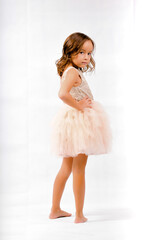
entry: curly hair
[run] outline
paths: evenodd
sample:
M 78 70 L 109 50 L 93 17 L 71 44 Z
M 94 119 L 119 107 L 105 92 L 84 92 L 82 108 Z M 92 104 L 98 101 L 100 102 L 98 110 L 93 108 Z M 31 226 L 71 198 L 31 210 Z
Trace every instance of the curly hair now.
M 67 65 L 68 65 L 71 63 L 74 65 L 71 58 L 73 54 L 74 55 L 75 55 L 79 53 L 85 41 L 89 40 L 92 42 L 93 46 L 93 51 L 95 47 L 95 44 L 93 40 L 91 38 L 84 34 L 79 32 L 75 32 L 67 37 L 63 45 L 62 53 L 62 57 L 55 62 L 57 69 L 58 75 L 61 77 Z M 93 71 L 95 68 L 95 62 L 92 56 L 91 55 L 90 63 L 85 67 L 87 68 L 82 68 L 80 69 L 84 72 L 88 71 L 86 70 Z

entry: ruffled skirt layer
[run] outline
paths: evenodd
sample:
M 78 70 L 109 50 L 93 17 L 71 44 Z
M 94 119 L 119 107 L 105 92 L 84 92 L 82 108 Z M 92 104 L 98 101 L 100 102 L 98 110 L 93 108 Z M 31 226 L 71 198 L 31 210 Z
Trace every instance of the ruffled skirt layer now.
M 110 125 L 108 116 L 103 106 L 99 102 L 92 100 L 92 108 L 86 108 L 82 111 L 80 111 L 64 103 L 64 104 L 59 110 L 52 120 L 51 123 L 51 152 L 55 155 L 65 157 L 74 157 L 81 153 L 88 155 L 92 155 L 105 154 L 111 152 L 112 142 L 112 133 Z

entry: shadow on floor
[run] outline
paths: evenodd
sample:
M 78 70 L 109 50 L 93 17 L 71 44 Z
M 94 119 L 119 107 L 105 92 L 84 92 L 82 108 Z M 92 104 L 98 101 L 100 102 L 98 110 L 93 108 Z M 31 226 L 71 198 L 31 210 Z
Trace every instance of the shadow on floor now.
M 85 212 L 85 216 L 89 218 L 89 222 L 107 221 L 122 220 L 131 219 L 133 216 L 131 209 L 119 208 L 121 209 L 101 209 L 89 211 Z

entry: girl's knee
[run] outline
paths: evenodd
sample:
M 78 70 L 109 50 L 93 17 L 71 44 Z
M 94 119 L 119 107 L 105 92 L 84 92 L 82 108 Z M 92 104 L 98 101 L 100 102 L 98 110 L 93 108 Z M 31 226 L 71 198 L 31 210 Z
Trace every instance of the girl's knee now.
M 62 176 L 62 177 L 67 179 L 70 175 L 72 171 L 72 169 L 68 168 L 61 167 L 60 171 Z
M 65 176 L 67 178 L 68 178 L 72 171 L 72 166 L 73 158 L 63 158 L 62 166 L 61 167 L 61 171 L 64 177 Z

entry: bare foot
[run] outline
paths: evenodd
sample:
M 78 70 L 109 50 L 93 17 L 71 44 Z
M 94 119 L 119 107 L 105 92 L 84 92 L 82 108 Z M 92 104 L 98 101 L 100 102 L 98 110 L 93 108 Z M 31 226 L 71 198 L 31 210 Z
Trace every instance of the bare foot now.
M 83 217 L 76 217 L 74 223 L 83 223 L 87 221 L 88 219 L 86 217 L 82 216 Z
M 72 215 L 71 213 L 66 212 L 62 210 L 58 210 L 55 212 L 51 212 L 49 216 L 50 219 L 54 219 L 62 217 L 68 217 Z

